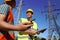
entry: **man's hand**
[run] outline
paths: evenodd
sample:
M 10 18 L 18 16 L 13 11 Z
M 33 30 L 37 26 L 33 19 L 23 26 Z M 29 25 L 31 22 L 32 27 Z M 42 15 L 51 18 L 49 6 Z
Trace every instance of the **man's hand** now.
M 21 23 L 17 25 L 16 29 L 22 31 L 24 31 L 30 28 L 33 24 L 30 24 L 30 22 L 24 22 L 26 23 Z
M 38 32 L 34 30 L 30 30 L 30 35 L 34 35 L 38 33 L 35 32 Z
M 43 29 L 42 29 L 38 31 L 33 30 L 29 31 L 32 33 L 29 35 L 33 35 L 42 33 L 47 29 L 45 28 Z
M 28 30 L 22 31 L 19 32 L 23 34 L 35 35 L 37 31 L 29 29 Z

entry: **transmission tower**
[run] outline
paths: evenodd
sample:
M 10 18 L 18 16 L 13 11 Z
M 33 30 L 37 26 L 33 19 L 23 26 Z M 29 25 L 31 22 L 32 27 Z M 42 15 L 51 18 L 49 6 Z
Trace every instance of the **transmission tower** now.
M 16 14 L 18 14 L 16 20 L 17 18 L 15 25 L 17 25 L 18 24 L 21 17 L 20 14 L 22 6 L 22 0 L 20 0 L 19 3 L 18 8 L 17 6 L 17 11 L 15 12 L 19 12 Z M 17 40 L 18 35 L 18 31 L 14 31 L 15 39 L 13 40 Z
M 43 13 L 48 12 L 48 25 L 49 23 L 48 27 L 49 25 L 48 30 L 48 40 L 51 40 L 52 36 L 55 30 L 56 32 L 59 36 L 60 38 L 60 31 L 59 30 L 60 28 L 57 23 L 56 16 L 55 14 L 54 16 L 54 11 L 59 11 L 60 9 L 58 9 L 52 10 L 52 6 L 50 2 L 50 0 L 48 0 L 48 11 L 44 11 Z M 55 6 L 55 5 L 54 4 L 54 6 Z
M 50 3 L 50 0 L 48 0 L 48 7 L 49 11 L 48 18 L 49 23 L 48 34 L 48 38 L 49 36 L 48 40 L 51 40 L 53 32 L 56 31 L 60 37 L 60 35 L 59 28 L 57 23 L 53 10 L 52 12 L 52 7 Z

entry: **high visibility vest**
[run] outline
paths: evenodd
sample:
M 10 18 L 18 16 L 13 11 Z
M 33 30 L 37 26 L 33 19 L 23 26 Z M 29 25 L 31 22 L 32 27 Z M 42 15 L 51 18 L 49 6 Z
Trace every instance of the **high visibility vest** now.
M 29 40 L 29 35 L 27 34 L 23 34 L 19 32 L 18 37 L 17 39 L 20 40 Z M 33 29 L 37 30 L 37 23 L 33 21 Z M 21 18 L 20 21 L 23 22 L 27 22 L 29 21 L 25 18 Z
M 14 40 L 14 35 L 13 31 L 0 31 L 0 40 Z M 6 17 L 5 21 L 6 21 L 11 24 L 13 24 L 13 17 L 12 10 L 10 9 Z M 9 27 L 9 26 L 8 25 L 8 27 Z

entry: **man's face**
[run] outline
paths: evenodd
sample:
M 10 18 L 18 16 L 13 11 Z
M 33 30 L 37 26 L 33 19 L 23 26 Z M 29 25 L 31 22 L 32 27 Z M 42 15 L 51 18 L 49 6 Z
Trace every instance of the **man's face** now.
M 32 18 L 33 14 L 31 12 L 27 12 L 29 13 L 26 13 L 27 17 L 28 18 Z

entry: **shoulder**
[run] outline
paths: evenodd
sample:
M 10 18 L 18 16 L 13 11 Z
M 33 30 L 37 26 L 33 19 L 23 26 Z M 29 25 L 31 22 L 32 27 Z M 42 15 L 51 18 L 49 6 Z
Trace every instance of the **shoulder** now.
M 2 14 L 7 15 L 7 14 L 9 10 L 9 5 L 5 4 L 1 4 L 0 7 L 0 14 Z
M 0 10 L 7 10 L 9 7 L 9 5 L 5 4 L 1 4 L 0 6 Z
M 25 18 L 21 18 L 20 21 L 22 22 L 26 22 L 29 21 Z
M 1 4 L 0 7 L 9 7 L 9 5 L 5 4 Z
M 38 24 L 34 21 L 33 22 L 34 24 Z
M 33 26 L 36 26 L 37 28 L 37 22 L 33 21 Z

